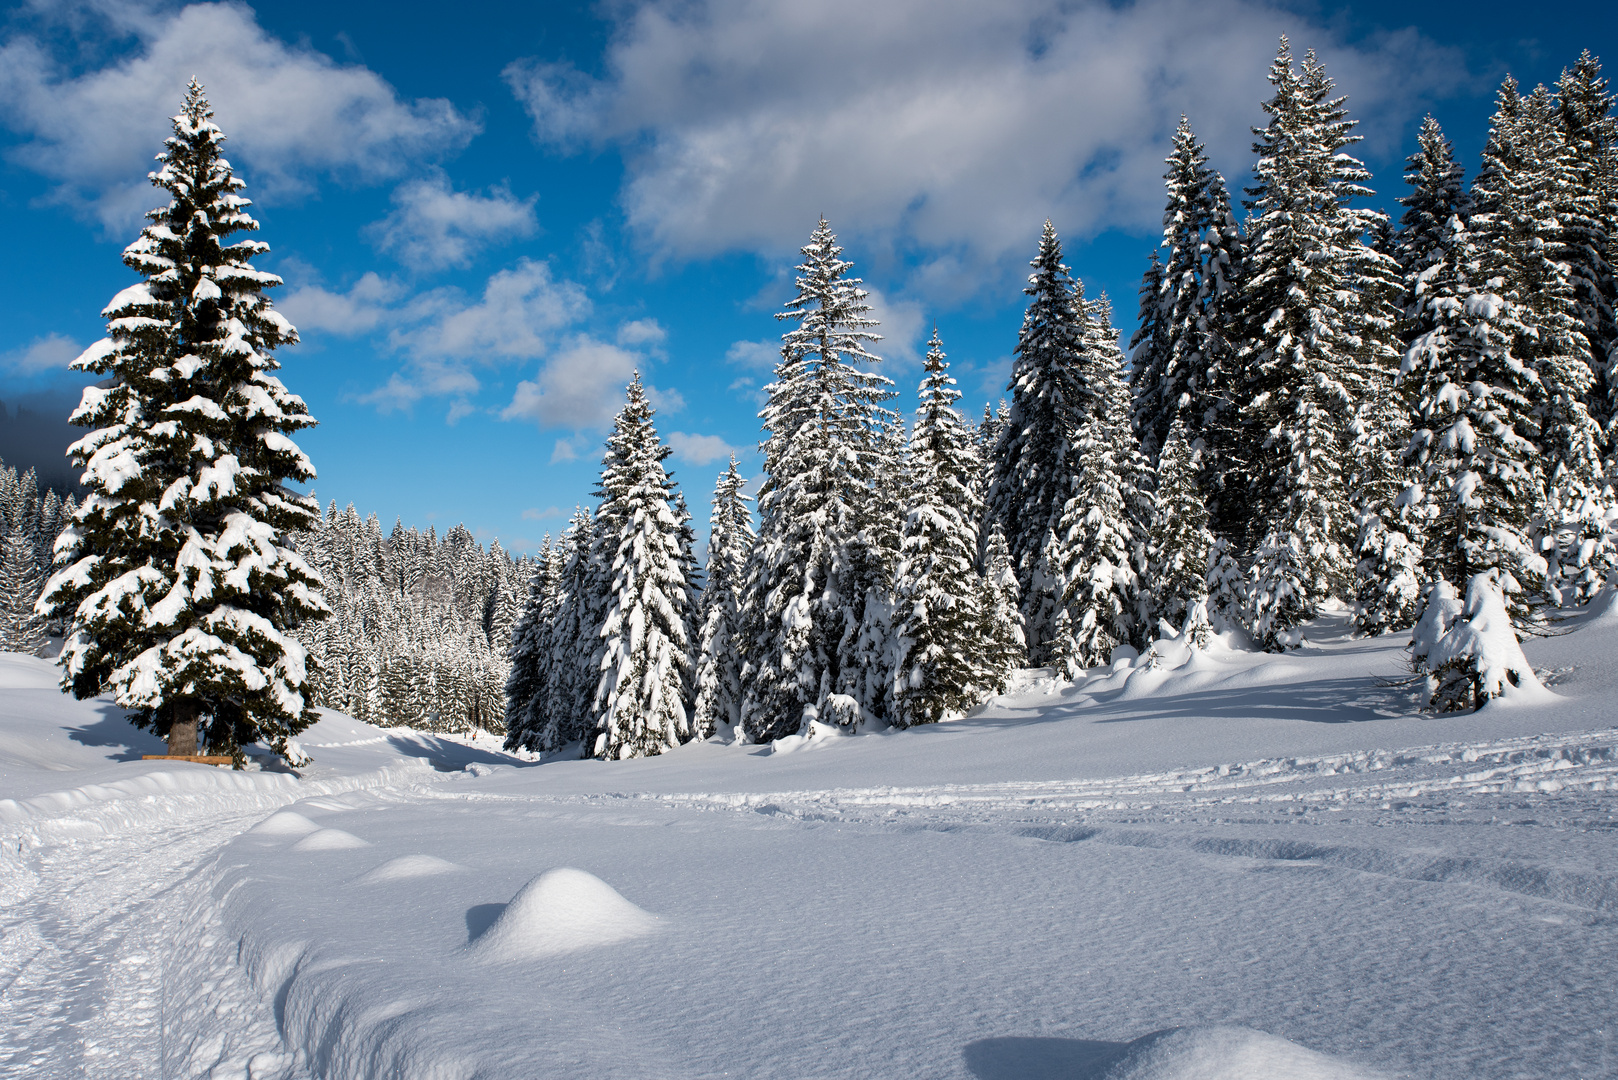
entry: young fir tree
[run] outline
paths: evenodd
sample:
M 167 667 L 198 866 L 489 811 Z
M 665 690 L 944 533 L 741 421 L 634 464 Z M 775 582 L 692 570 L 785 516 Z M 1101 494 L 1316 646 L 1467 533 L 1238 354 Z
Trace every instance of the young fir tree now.
M 1062 262 L 1060 242 L 1052 224 L 1047 220 L 1025 293 L 1031 297 L 1019 334 L 1010 384 L 1010 414 L 994 450 L 994 474 L 987 506 L 988 521 L 1003 528 L 1017 575 L 1032 660 L 1038 665 L 1048 661 L 1064 585 L 1063 570 L 1067 561 L 1058 532 L 1064 508 L 1072 494 L 1072 477 L 1078 466 L 1075 441 L 1085 417 L 1095 410 L 1096 394 L 1079 367 L 1088 315 L 1079 285 Z
M 805 723 L 806 709 L 817 710 L 829 695 L 846 694 L 850 681 L 864 676 L 859 654 L 870 582 L 876 577 L 868 528 L 879 508 L 873 506 L 877 478 L 884 466 L 884 429 L 891 421 L 883 404 L 891 396 L 890 381 L 863 366 L 879 361 L 865 346 L 878 339 L 859 280 L 846 276 L 850 267 L 823 218 L 804 247 L 795 296 L 778 317 L 798 324 L 783 336 L 782 356 L 763 412 L 765 477 L 758 497 L 759 535 L 750 557 L 744 603 L 745 693 L 742 722 L 746 738 L 763 742 L 797 732 Z
M 1536 546 L 1549 562 L 1545 584 L 1552 600 L 1575 599 L 1562 593 L 1578 576 L 1585 507 L 1599 499 L 1603 485 L 1602 434 L 1588 406 L 1596 380 L 1589 344 L 1578 318 L 1577 293 L 1569 251 L 1586 235 L 1593 198 L 1578 191 L 1578 172 L 1550 92 L 1541 86 L 1524 98 L 1508 78 L 1501 92 L 1477 187 L 1478 211 L 1471 224 L 1478 237 L 1483 281 L 1498 279 L 1506 317 L 1513 325 L 1510 354 L 1535 377 L 1526 422 L 1533 427 L 1542 497 L 1532 529 Z M 1501 584 L 1514 606 L 1509 580 Z
M 1381 353 L 1392 345 L 1378 337 L 1388 318 L 1367 306 L 1368 297 L 1386 301 L 1392 292 L 1393 264 L 1361 242 L 1372 218 L 1346 205 L 1351 198 L 1371 194 L 1361 183 L 1369 174 L 1344 149 L 1357 140 L 1330 80 L 1310 53 L 1297 71 L 1284 37 L 1269 77 L 1277 92 L 1264 106 L 1271 123 L 1256 133 L 1256 186 L 1249 189 L 1252 214 L 1240 301 L 1246 396 L 1241 412 L 1252 471 L 1250 518 L 1259 537 L 1250 577 L 1248 627 L 1264 649 L 1283 648 L 1294 626 L 1313 617 L 1320 603 L 1352 582 L 1355 512 L 1352 484 L 1361 403 L 1373 399 Z
M 975 570 L 981 505 L 973 487 L 979 469 L 969 426 L 954 406 L 960 395 L 948 373 L 945 353 L 935 328 L 926 357 L 918 407 L 906 464 L 909 481 L 896 587 L 897 659 L 895 685 L 897 726 L 934 722 L 975 705 L 984 690 L 979 678 L 987 665 L 982 654 L 979 578 Z
M 168 736 L 171 754 L 196 753 L 200 721 L 206 746 L 239 754 L 241 745 L 262 738 L 277 752 L 312 720 L 305 649 L 292 635 L 302 622 L 328 614 L 317 575 L 290 548 L 290 537 L 319 523 L 318 503 L 286 486 L 315 476 L 310 462 L 287 435 L 314 424 L 303 403 L 277 380 L 271 350 L 297 341 L 296 333 L 263 293 L 281 280 L 250 265 L 268 246 L 230 236 L 257 229 L 229 163 L 219 154 L 223 139 L 200 86 L 192 82 L 152 181 L 171 196 L 123 256 L 143 280 L 118 294 L 105 311 L 109 334 L 74 363 L 108 378 L 86 391 L 72 421 L 96 429 L 69 449 L 91 491 L 57 548 L 62 568 L 47 586 L 41 605 L 46 613 L 72 613 L 72 628 L 61 657 L 65 687 L 81 698 L 109 692 L 138 725 Z
M 991 694 L 1004 692 L 1014 671 L 1025 665 L 1028 651 L 1017 592 L 1017 581 L 1003 531 L 998 524 L 993 524 L 984 545 L 982 588 L 978 602 L 980 670 L 976 682 Z
M 708 738 L 723 728 L 733 733 L 740 721 L 743 692 L 740 641 L 743 591 L 747 562 L 754 541 L 749 498 L 745 493 L 747 479 L 740 475 L 736 459 L 732 455 L 728 470 L 720 476 L 714 490 L 710 528 L 706 582 L 701 599 L 701 628 L 697 644 L 696 695 L 692 724 L 697 738 Z
M 44 619 L 35 613 L 35 605 L 39 597 L 43 580 L 38 567 L 33 544 L 29 536 L 21 530 L 9 530 L 0 539 L 0 650 L 35 655 L 48 641 Z
M 1151 570 L 1146 581 L 1153 594 L 1153 608 L 1157 617 L 1181 628 L 1192 608 L 1208 599 L 1209 554 L 1214 542 L 1209 526 L 1209 514 L 1198 485 L 1200 466 L 1182 420 L 1177 419 L 1170 429 L 1157 468 L 1157 514 L 1150 533 Z
M 600 635 L 605 645 L 593 707 L 597 732 L 593 755 L 608 760 L 657 755 L 690 739 L 691 729 L 687 707 L 691 660 L 691 588 L 681 540 L 682 524 L 672 504 L 675 493 L 663 462 L 673 452 L 661 442 L 653 424 L 653 413 L 638 372 L 627 389 L 627 400 L 608 439 L 599 489 L 598 544 L 610 562 L 610 585 Z

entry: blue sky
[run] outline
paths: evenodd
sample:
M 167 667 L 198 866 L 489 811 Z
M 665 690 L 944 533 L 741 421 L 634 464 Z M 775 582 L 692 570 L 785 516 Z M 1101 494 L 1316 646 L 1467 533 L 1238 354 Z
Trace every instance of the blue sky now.
M 281 1 L 270 5 L 40 0 L 8 9 L 0 36 L 0 213 L 8 243 L 0 272 L 0 396 L 10 412 L 0 436 L 6 461 L 53 464 L 71 432 L 60 422 L 84 383 L 65 364 L 100 334 L 99 309 L 132 278 L 117 258 L 155 196 L 143 179 L 192 74 L 205 82 L 272 253 L 260 262 L 287 280 L 276 301 L 300 328 L 304 344 L 283 354 L 283 378 L 322 423 L 300 440 L 318 467 L 318 495 L 422 527 L 465 522 L 479 538 L 528 551 L 590 493 L 605 428 L 635 367 L 657 391 L 659 425 L 699 523 L 730 449 L 755 471 L 758 388 L 767 381 L 797 248 L 824 212 L 872 291 L 883 322 L 885 367 L 911 408 L 924 340 L 936 320 L 972 413 L 1001 392 L 1022 309 L 1021 276 L 1048 215 L 1091 294 L 1108 291 L 1127 335 L 1139 276 L 1160 229 L 1162 156 L 1183 110 L 1234 187 L 1241 184 L 1278 34 L 1320 51 L 1361 125 L 1380 205 L 1391 210 L 1420 117 L 1433 111 L 1471 166 L 1483 142 L 1495 87 L 1508 70 L 1528 85 L 1551 80 L 1585 48 L 1618 59 L 1618 20 L 1607 3 L 1268 4 L 1247 0 L 1138 0 L 1134 3 L 839 0 L 796 5 L 758 0 L 449 5 Z

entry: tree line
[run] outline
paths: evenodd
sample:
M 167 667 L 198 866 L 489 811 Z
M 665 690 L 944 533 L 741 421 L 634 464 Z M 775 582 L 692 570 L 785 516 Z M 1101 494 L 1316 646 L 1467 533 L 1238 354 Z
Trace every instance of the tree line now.
M 513 636 L 506 714 L 509 745 L 614 758 L 652 754 L 716 733 L 750 742 L 881 723 L 908 727 L 972 707 L 1023 664 L 1051 665 L 1067 676 L 1168 635 L 1203 644 L 1212 632 L 1236 632 L 1267 651 L 1290 648 L 1328 600 L 1348 597 L 1357 629 L 1375 635 L 1430 621 L 1417 663 L 1437 709 L 1474 708 L 1526 673 L 1503 670 L 1474 621 L 1508 608 L 1520 628 L 1542 624 L 1556 608 L 1586 601 L 1612 576 L 1618 557 L 1614 438 L 1618 415 L 1618 335 L 1610 254 L 1618 196 L 1618 119 L 1597 59 L 1585 52 L 1553 89 L 1502 84 L 1481 169 L 1468 187 L 1436 120 L 1423 122 L 1399 222 L 1356 204 L 1372 194 L 1343 99 L 1313 52 L 1298 61 L 1281 40 L 1242 217 L 1185 119 L 1169 155 L 1163 245 L 1150 258 L 1127 362 L 1105 296 L 1087 299 L 1047 221 L 1032 268 L 1007 399 L 974 427 L 961 416 L 939 336 L 931 340 L 917 418 L 908 430 L 892 410 L 864 292 L 823 219 L 804 248 L 774 381 L 767 389 L 756 531 L 734 460 L 715 488 L 705 588 L 639 378 L 609 440 L 597 502 L 543 551 Z

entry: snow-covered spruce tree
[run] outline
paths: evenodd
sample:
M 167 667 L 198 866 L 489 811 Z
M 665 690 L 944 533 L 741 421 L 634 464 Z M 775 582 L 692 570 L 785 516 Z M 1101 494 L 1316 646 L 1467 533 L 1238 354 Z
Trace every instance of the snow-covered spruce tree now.
M 546 664 L 552 645 L 551 638 L 556 611 L 558 566 L 548 533 L 543 540 L 522 611 L 512 631 L 509 652 L 510 667 L 505 684 L 505 724 L 507 749 L 531 748 L 548 721 L 544 711 L 547 702 L 545 691 Z
M 1492 699 L 1543 689 L 1524 655 L 1506 607 L 1506 599 L 1496 572 L 1477 573 L 1469 581 L 1464 604 L 1450 583 L 1440 580 L 1432 586 L 1422 619 L 1412 633 L 1411 656 L 1413 668 L 1427 675 L 1430 708 L 1437 712 L 1475 711 Z
M 601 500 L 597 515 L 598 543 L 610 559 L 611 583 L 600 634 L 605 647 L 593 707 L 597 733 L 592 754 L 606 760 L 657 755 L 688 740 L 692 735 L 687 707 L 691 669 L 691 585 L 681 539 L 682 524 L 673 505 L 674 489 L 663 463 L 672 451 L 661 442 L 653 424 L 653 413 L 638 372 L 626 391 L 627 400 L 608 439 L 598 494 Z
M 1070 614 L 1074 662 L 1085 668 L 1106 662 L 1117 644 L 1143 646 L 1150 621 L 1150 597 L 1141 588 L 1141 578 L 1149 570 L 1148 536 L 1155 513 L 1150 476 L 1129 421 L 1129 393 L 1106 298 L 1088 304 L 1078 368 L 1094 395 L 1091 408 L 1082 419 L 1075 438 L 1076 464 L 1072 494 L 1064 510 L 1058 533 L 1066 560 L 1061 575 L 1064 586 L 1062 604 Z
M 1378 378 L 1375 398 L 1364 406 L 1355 456 L 1354 499 L 1357 512 L 1357 533 L 1353 622 L 1360 633 L 1370 636 L 1409 629 L 1421 615 L 1423 561 L 1419 514 L 1413 512 L 1406 494 L 1418 474 L 1403 458 L 1411 436 L 1408 413 L 1384 380 Z
M 1096 395 L 1080 368 L 1087 313 L 1081 290 L 1062 261 L 1060 241 L 1052 224 L 1047 220 L 1025 293 L 1031 297 L 1019 334 L 1010 382 L 1010 414 L 994 450 L 994 474 L 988 499 L 987 520 L 1003 528 L 1016 570 L 1032 661 L 1046 663 L 1061 599 L 1065 563 L 1058 527 L 1072 492 L 1072 477 L 1078 465 L 1074 443 L 1084 418 L 1094 411 Z
M 285 485 L 312 479 L 315 470 L 287 434 L 314 424 L 303 403 L 275 378 L 271 349 L 296 342 L 296 333 L 263 293 L 281 280 L 249 264 L 267 245 L 228 237 L 256 229 L 238 179 L 220 152 L 222 136 L 200 86 L 192 82 L 152 181 L 172 197 L 124 252 L 124 262 L 144 280 L 118 294 L 104 312 L 110 335 L 87 350 L 73 365 L 108 377 L 86 391 L 72 421 L 96 429 L 69 449 L 91 493 L 56 546 L 59 567 L 40 602 L 43 614 L 72 612 L 72 627 L 61 657 L 64 687 L 82 698 L 109 692 L 138 725 L 168 736 L 171 754 L 197 753 L 200 721 L 205 746 L 239 755 L 241 745 L 263 738 L 278 754 L 314 717 L 306 692 L 306 651 L 291 634 L 303 621 L 328 614 L 317 575 L 289 548 L 287 537 L 319 523 L 319 504 Z
M 1578 317 L 1588 342 L 1598 378 L 1590 407 L 1603 426 L 1609 444 L 1608 475 L 1617 483 L 1613 443 L 1618 440 L 1618 276 L 1614 264 L 1618 259 L 1618 96 L 1610 91 L 1599 60 L 1586 50 L 1558 81 L 1556 97 L 1564 138 L 1572 156 L 1577 193 L 1592 200 L 1584 209 L 1588 219 L 1583 233 L 1567 252 L 1575 286 Z
M 740 721 L 743 695 L 742 666 L 739 643 L 742 612 L 741 605 L 747 563 L 754 541 L 749 498 L 745 493 L 747 479 L 740 475 L 734 455 L 726 472 L 720 475 L 713 496 L 705 585 L 700 604 L 701 627 L 696 648 L 695 702 L 692 722 L 696 738 L 709 738 L 722 728 L 733 732 Z
M 1451 258 L 1449 238 L 1453 219 L 1460 218 L 1464 225 L 1472 207 L 1463 185 L 1464 169 L 1455 161 L 1452 143 L 1444 135 L 1438 122 L 1430 115 L 1425 118 L 1418 134 L 1418 152 L 1407 158 L 1404 180 L 1413 189 L 1398 201 L 1406 208 L 1393 242 L 1393 254 L 1402 275 L 1403 316 L 1400 333 L 1407 347 L 1436 326 L 1439 313 L 1423 302 L 1424 281 L 1446 273 L 1442 268 Z
M 1178 418 L 1170 428 L 1157 468 L 1157 514 L 1150 533 L 1150 572 L 1144 584 L 1152 591 L 1154 616 L 1182 628 L 1191 607 L 1208 599 L 1209 554 L 1214 542 L 1209 526 L 1209 514 L 1198 485 L 1200 466 L 1182 421 Z
M 1503 84 L 1475 195 L 1479 210 L 1471 221 L 1478 238 L 1483 281 L 1498 279 L 1506 316 L 1513 325 L 1510 355 L 1536 377 L 1528 416 L 1538 453 L 1533 461 L 1543 486 L 1532 529 L 1536 547 L 1549 561 L 1545 586 L 1553 603 L 1578 598 L 1566 593 L 1581 576 L 1582 508 L 1603 493 L 1603 436 L 1588 406 L 1597 381 L 1588 342 L 1579 320 L 1569 250 L 1588 235 L 1588 215 L 1593 199 L 1578 192 L 1577 170 L 1550 92 L 1541 86 L 1524 98 L 1509 79 Z M 1510 596 L 1511 583 L 1503 580 L 1501 585 Z
M 1204 148 L 1196 139 L 1187 119 L 1182 115 L 1164 177 L 1168 195 L 1163 218 L 1162 264 L 1154 257 L 1142 285 L 1141 325 L 1131 344 L 1133 352 L 1130 382 L 1133 394 L 1133 423 L 1143 451 L 1154 465 L 1176 418 L 1184 422 L 1191 438 L 1210 447 L 1209 432 L 1223 410 L 1220 392 L 1228 375 L 1228 347 L 1224 341 L 1222 301 L 1228 293 L 1229 279 L 1239 240 L 1223 180 L 1209 165 Z
M 876 479 L 885 465 L 884 430 L 892 421 L 883 403 L 892 396 L 890 380 L 862 367 L 879 361 L 865 346 L 877 339 L 859 280 L 846 276 L 852 264 L 843 260 L 834 235 L 822 218 L 804 249 L 797 279 L 798 292 L 778 318 L 798 323 L 783 336 L 782 356 L 762 414 L 764 477 L 758 498 L 759 534 L 749 559 L 744 603 L 745 693 L 742 714 L 744 737 L 760 743 L 797 732 L 831 695 L 846 695 L 850 682 L 867 674 L 858 657 L 868 586 L 874 576 L 869 556 L 874 546 L 862 531 L 873 520 Z
M 1348 207 L 1348 200 L 1371 193 L 1361 183 L 1369 174 L 1345 149 L 1357 139 L 1329 80 L 1311 52 L 1296 71 L 1285 37 L 1269 76 L 1277 92 L 1264 106 L 1271 123 L 1256 133 L 1256 185 L 1249 189 L 1251 217 L 1240 299 L 1245 394 L 1242 417 L 1252 468 L 1252 529 L 1258 540 L 1250 578 L 1248 627 L 1264 649 L 1284 648 L 1293 627 L 1313 617 L 1323 599 L 1346 592 L 1352 579 L 1355 513 L 1352 483 L 1361 408 L 1381 383 L 1379 363 L 1391 363 L 1391 318 L 1368 303 L 1385 306 L 1393 291 L 1395 264 L 1362 243 L 1373 216 Z
M 984 657 L 978 606 L 982 585 L 975 569 L 981 504 L 973 488 L 979 466 L 968 424 L 953 405 L 961 397 L 949 375 L 943 346 L 935 328 L 926 356 L 916 419 L 911 435 L 906 472 L 909 480 L 896 586 L 896 632 L 895 723 L 902 728 L 935 721 L 975 705 L 982 695 L 981 675 L 989 664 Z
M 598 555 L 596 522 L 589 509 L 577 508 L 556 549 L 556 597 L 549 652 L 544 661 L 541 682 L 545 698 L 543 707 L 535 710 L 545 721 L 526 748 L 554 752 L 571 743 L 580 742 L 583 756 L 591 752 L 592 712 L 601 656 L 601 629 L 605 598 L 606 581 Z
M 0 536 L 0 650 L 35 655 L 47 642 L 45 620 L 35 613 L 35 605 L 40 595 L 43 578 L 38 568 L 32 539 L 22 530 L 10 530 Z

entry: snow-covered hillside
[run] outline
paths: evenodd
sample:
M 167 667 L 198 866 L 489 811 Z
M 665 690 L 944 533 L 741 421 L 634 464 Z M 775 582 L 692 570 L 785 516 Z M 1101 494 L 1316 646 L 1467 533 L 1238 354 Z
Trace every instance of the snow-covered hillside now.
M 315 762 L 298 776 L 266 767 L 240 772 L 138 760 L 162 748 L 107 705 L 63 699 L 46 661 L 0 657 L 0 1077 L 936 1077 L 1173 1080 L 1194 1077 L 1598 1077 L 1618 1075 L 1618 1010 L 1611 985 L 1618 931 L 1618 612 L 1610 604 L 1569 634 L 1525 646 L 1558 699 L 1442 717 L 1416 713 L 1416 689 L 1401 687 L 1403 638 L 1352 640 L 1333 617 L 1308 626 L 1304 647 L 1280 657 L 1214 649 L 1176 667 L 1125 663 L 1071 686 L 1034 676 L 966 719 L 899 732 L 749 746 L 698 744 L 638 761 L 521 761 L 486 744 L 370 727 L 332 713 L 300 739 Z

